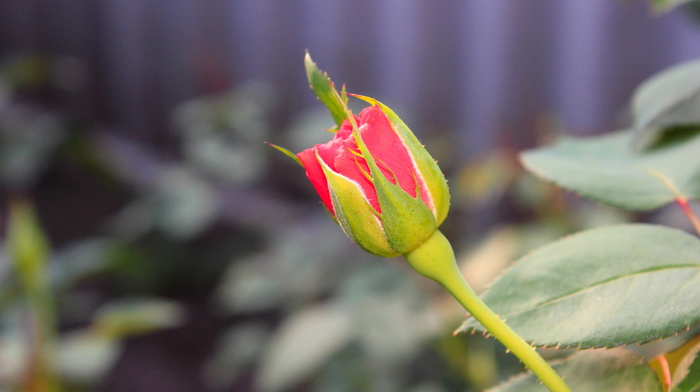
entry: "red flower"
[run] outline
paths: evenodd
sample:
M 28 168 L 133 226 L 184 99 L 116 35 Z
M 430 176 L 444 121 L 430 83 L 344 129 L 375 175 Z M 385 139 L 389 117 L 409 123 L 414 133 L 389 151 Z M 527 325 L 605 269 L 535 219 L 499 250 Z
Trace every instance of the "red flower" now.
M 328 209 L 335 215 L 334 208 L 331 199 L 328 182 L 317 156 L 333 171 L 355 182 L 361 189 L 365 199 L 378 213 L 382 211 L 366 160 L 362 157 L 355 138 L 351 121 L 346 119 L 331 141 L 325 144 L 320 144 L 296 154 L 305 168 L 308 177 Z M 360 135 L 383 175 L 394 184 L 398 184 L 404 191 L 415 198 L 417 189 L 420 189 L 421 198 L 429 208 L 433 208 L 427 189 L 406 146 L 393 127 L 386 115 L 379 106 L 371 106 L 363 109 L 359 116 L 354 116 Z
M 361 247 L 369 252 L 380 256 L 391 257 L 407 253 L 417 248 L 433 236 L 447 215 L 449 207 L 449 192 L 445 178 L 434 160 L 411 131 L 392 110 L 370 97 L 353 95 L 372 104 L 357 116 L 351 114 L 342 98 L 336 93 L 337 101 L 330 101 L 340 127 L 329 143 L 320 144 L 296 154 L 278 146 L 277 149 L 292 157 L 305 168 L 307 175 L 327 209 L 348 236 Z

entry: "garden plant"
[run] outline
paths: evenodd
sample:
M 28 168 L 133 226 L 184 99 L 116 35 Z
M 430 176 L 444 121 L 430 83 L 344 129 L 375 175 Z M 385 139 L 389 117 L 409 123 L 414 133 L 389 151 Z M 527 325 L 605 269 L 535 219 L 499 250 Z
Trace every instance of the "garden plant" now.
M 700 339 L 694 337 L 700 318 L 700 220 L 690 204 L 700 197 L 700 60 L 671 67 L 639 85 L 631 101 L 631 128 L 604 135 L 586 138 L 562 137 L 550 146 L 524 152 L 519 156 L 524 167 L 541 179 L 580 196 L 624 210 L 646 212 L 675 205 L 687 219 L 687 227 L 640 223 L 605 226 L 576 233 L 530 252 L 502 273 L 481 298 L 469 287 L 457 266 L 450 242 L 438 229 L 449 213 L 450 197 L 445 178 L 434 160 L 396 113 L 375 99 L 340 91 L 307 55 L 305 61 L 308 80 L 318 99 L 327 106 L 335 123 L 333 139 L 296 154 L 275 145 L 302 166 L 329 213 L 353 241 L 368 252 L 384 257 L 403 256 L 414 270 L 444 286 L 471 314 L 456 332 L 480 332 L 497 339 L 531 371 L 495 387 L 492 391 L 700 391 Z M 356 116 L 348 107 L 350 96 L 370 104 Z M 547 362 L 536 348 L 565 350 L 556 360 Z

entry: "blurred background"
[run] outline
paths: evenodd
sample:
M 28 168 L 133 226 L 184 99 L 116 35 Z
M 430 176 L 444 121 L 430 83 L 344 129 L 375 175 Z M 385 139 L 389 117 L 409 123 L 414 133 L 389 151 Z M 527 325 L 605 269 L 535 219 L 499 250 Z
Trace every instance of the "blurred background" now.
M 630 96 L 641 81 L 669 66 L 700 56 L 700 6 L 693 1 L 667 12 L 657 12 L 645 0 L 405 1 L 111 0 L 0 0 L 0 226 L 5 237 L 11 210 L 33 204 L 39 224 L 35 234 L 46 238 L 52 250 L 38 258 L 47 277 L 46 287 L 54 303 L 38 305 L 7 251 L 0 256 L 0 390 L 36 390 L 37 379 L 56 377 L 67 391 L 477 391 L 522 369 L 497 343 L 479 336 L 451 336 L 465 312 L 439 288 L 407 269 L 400 259 L 382 260 L 357 250 L 324 211 L 300 167 L 263 143 L 267 141 L 298 151 L 327 140 L 332 120 L 308 88 L 303 63 L 305 49 L 332 79 L 352 92 L 377 98 L 397 111 L 440 162 L 451 184 L 454 206 L 444 227 L 472 284 L 480 290 L 514 259 L 539 244 L 583 228 L 639 218 L 574 199 L 522 173 L 516 152 L 543 144 L 557 134 L 593 135 L 625 127 Z M 57 366 L 43 366 L 36 344 L 36 306 L 53 317 L 57 328 L 43 336 Z M 674 221 L 673 212 L 661 211 L 654 219 Z

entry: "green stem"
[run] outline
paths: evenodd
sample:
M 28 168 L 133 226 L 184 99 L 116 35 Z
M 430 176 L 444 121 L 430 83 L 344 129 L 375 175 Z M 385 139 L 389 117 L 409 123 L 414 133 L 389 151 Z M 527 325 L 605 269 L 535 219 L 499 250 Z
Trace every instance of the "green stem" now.
M 37 383 L 37 390 L 48 392 L 57 392 L 61 390 L 58 381 L 55 368 L 56 364 L 55 360 L 57 340 L 55 306 L 53 295 L 49 287 L 48 279 L 43 279 L 42 286 L 33 291 L 28 293 L 29 299 L 36 336 L 35 335 L 36 353 L 37 379 L 33 381 Z
M 536 351 L 533 347 L 526 342 L 489 308 L 465 281 L 457 265 L 451 245 L 441 232 L 437 231 L 432 237 L 418 248 L 404 255 L 409 264 L 419 273 L 439 283 L 457 299 L 473 317 L 481 323 L 485 329 L 523 362 L 551 392 L 571 392 L 563 380 Z
M 700 219 L 694 212 L 687 199 L 681 195 L 677 195 L 676 201 L 679 205 L 684 213 L 688 218 L 691 223 L 699 236 L 700 234 Z
M 26 379 L 24 381 L 23 390 L 41 392 L 58 392 L 60 388 L 55 370 L 56 330 L 56 319 L 54 299 L 49 280 L 47 263 L 49 255 L 48 239 L 46 239 L 32 208 L 27 202 L 17 201 L 12 204 L 8 226 L 7 241 L 10 258 L 13 262 L 15 270 L 22 284 L 28 303 L 31 316 L 31 336 L 27 336 L 33 344 L 33 350 Z

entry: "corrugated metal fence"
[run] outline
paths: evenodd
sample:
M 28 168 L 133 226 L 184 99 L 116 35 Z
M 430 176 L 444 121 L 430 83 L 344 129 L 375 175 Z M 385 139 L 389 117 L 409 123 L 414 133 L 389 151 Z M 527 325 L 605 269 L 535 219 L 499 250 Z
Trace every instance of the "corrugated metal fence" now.
M 347 83 L 352 91 L 374 96 L 400 109 L 419 134 L 433 129 L 452 130 L 458 146 L 468 153 L 491 148 L 506 128 L 519 146 L 528 143 L 534 121 L 542 112 L 559 114 L 569 128 L 581 133 L 609 130 L 615 127 L 634 86 L 651 74 L 673 63 L 700 56 L 700 22 L 683 9 L 656 18 L 645 0 L 481 0 L 457 1 L 361 0 L 349 2 L 318 0 L 213 0 L 0 0 L 0 53 L 32 48 L 49 54 L 73 56 L 83 62 L 87 89 L 62 96 L 63 105 L 92 114 L 127 134 L 151 142 L 168 141 L 168 114 L 175 104 L 191 96 L 216 92 L 250 79 L 270 80 L 282 97 L 279 125 L 314 102 L 306 88 L 302 60 L 304 49 L 310 50 L 316 61 L 338 81 Z

